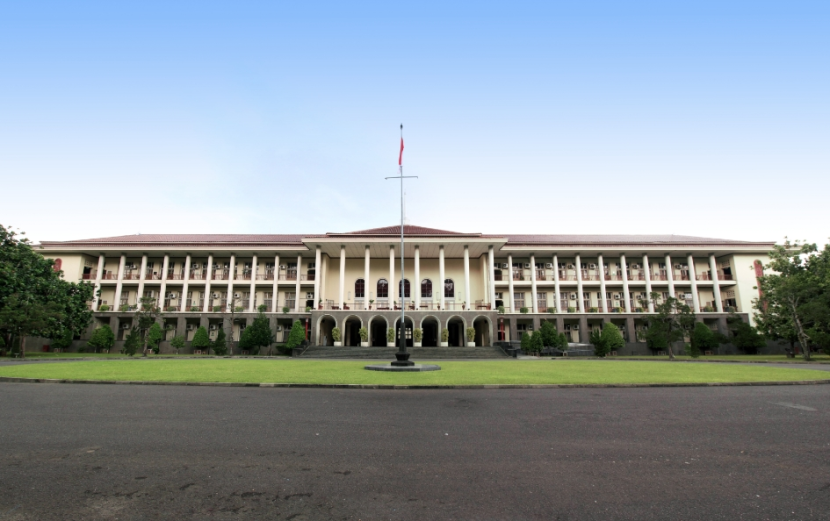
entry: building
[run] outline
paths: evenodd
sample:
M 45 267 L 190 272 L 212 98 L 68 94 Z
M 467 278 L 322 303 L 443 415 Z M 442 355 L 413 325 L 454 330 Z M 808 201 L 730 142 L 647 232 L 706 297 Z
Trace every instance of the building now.
M 100 297 L 93 305 L 95 327 L 110 323 L 120 341 L 131 326 L 132 314 L 141 296 L 153 298 L 164 311 L 164 322 L 170 336 L 181 333 L 189 340 L 198 326 L 206 326 L 214 336 L 220 327 L 232 327 L 236 336 L 261 308 L 268 314 L 280 342 L 294 321 L 305 323 L 309 342 L 314 345 L 332 345 L 331 328 L 341 327 L 344 345 L 360 345 L 359 328 L 368 328 L 370 345 L 386 345 L 386 328 L 400 326 L 400 305 L 406 306 L 407 335 L 411 342 L 411 327 L 423 329 L 423 346 L 437 344 L 441 329 L 449 330 L 449 346 L 463 345 L 465 329 L 474 327 L 477 346 L 520 339 L 522 332 L 538 329 L 542 321 L 552 321 L 575 342 L 586 342 L 591 330 L 609 321 L 619 325 L 632 352 L 648 352 L 640 336 L 653 305 L 647 297 L 653 292 L 685 301 L 709 327 L 726 332 L 726 318 L 732 312 L 750 321 L 752 301 L 757 297 L 756 277 L 774 243 L 737 241 L 672 235 L 530 235 L 461 233 L 407 225 L 404 258 L 405 283 L 400 283 L 400 226 L 394 226 L 353 232 L 298 235 L 178 235 L 144 234 L 61 242 L 43 241 L 43 255 L 54 259 L 68 281 L 88 281 L 100 289 Z

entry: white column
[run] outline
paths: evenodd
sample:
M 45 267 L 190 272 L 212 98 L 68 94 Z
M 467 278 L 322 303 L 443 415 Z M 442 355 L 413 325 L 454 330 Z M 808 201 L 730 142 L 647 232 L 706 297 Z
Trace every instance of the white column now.
M 314 309 L 319 309 L 322 299 L 320 291 L 322 272 L 322 268 L 321 264 L 322 260 L 322 255 L 320 246 L 318 245 L 315 250 L 315 264 L 314 299 Z
M 396 290 L 397 286 L 397 282 L 395 280 L 395 253 L 394 246 L 390 246 L 390 272 L 388 290 L 388 294 L 390 309 L 393 309 L 393 305 L 397 294 Z
M 580 313 L 585 313 L 586 311 L 584 306 L 583 289 L 582 275 L 581 262 L 581 258 L 580 254 L 575 254 L 575 264 L 577 279 L 577 300 L 578 306 L 577 308 Z
M 415 244 L 414 251 L 414 286 L 415 310 L 420 310 L 421 290 L 420 265 L 420 253 L 419 246 Z
M 643 267 L 645 275 L 646 287 L 646 296 L 648 312 L 653 314 L 654 310 L 654 304 L 651 298 L 652 289 L 651 280 L 651 267 L 649 263 L 648 255 L 644 253 L 643 256 Z
M 213 272 L 213 255 L 209 253 L 205 273 L 205 287 L 203 307 L 203 312 L 211 311 L 212 307 L 212 296 L 211 283 Z M 167 259 L 165 258 L 164 266 L 166 272 Z
M 698 294 L 696 276 L 696 272 L 694 264 L 694 259 L 692 255 L 688 253 L 687 260 L 689 267 L 689 275 L 693 300 L 693 308 L 692 310 L 695 314 L 700 312 L 699 298 Z
M 486 264 L 486 255 L 480 255 L 480 267 L 482 274 L 482 286 L 484 294 L 483 300 L 486 301 L 488 278 L 487 274 L 488 272 Z
M 162 268 L 161 279 L 160 292 L 158 302 L 158 307 L 163 308 L 166 289 L 167 274 L 169 266 L 169 254 L 165 254 L 164 256 Z
M 364 307 L 365 311 L 370 309 L 370 262 L 371 255 L 370 250 L 370 246 L 366 244 L 364 254 Z
M 274 253 L 274 282 L 271 288 L 271 313 L 277 313 L 277 307 L 280 303 L 280 253 Z
M 626 313 L 631 313 L 630 297 L 629 284 L 628 286 L 627 266 L 626 259 L 624 254 L 620 254 L 620 268 L 622 273 L 623 281 L 624 307 Z
M 188 253 L 186 256 L 185 264 L 185 268 L 183 288 L 181 298 L 180 311 L 189 311 L 190 307 L 186 307 L 186 302 L 188 291 L 190 273 L 191 259 L 191 255 Z
M 723 312 L 723 304 L 721 298 L 721 294 L 719 286 L 719 275 L 717 269 L 717 265 L 716 260 L 714 254 L 710 254 L 709 257 L 710 270 L 712 274 L 713 288 L 713 294 L 715 302 L 716 307 L 715 309 L 719 312 Z
M 99 297 L 102 285 L 102 281 L 103 273 L 105 266 L 105 255 L 100 253 L 98 264 L 98 270 L 96 275 L 94 293 L 94 297 L 92 305 L 92 311 L 97 311 L 99 306 Z M 114 307 L 111 309 L 115 309 Z
M 491 244 L 488 249 L 489 277 L 489 282 L 488 286 L 489 292 L 489 302 L 492 309 L 495 304 L 495 286 L 494 282 L 495 272 L 495 266 L 494 262 L 495 260 L 494 249 Z
M 229 272 L 227 290 L 227 306 L 231 306 L 231 301 L 233 297 L 233 291 L 236 266 L 235 265 L 236 263 L 235 254 L 231 254 L 229 265 Z
M 600 279 L 600 308 L 603 313 L 609 313 L 608 304 L 608 300 L 606 297 L 606 284 L 604 270 L 605 263 L 604 262 L 604 258 L 602 254 L 598 254 L 598 268 Z
M 147 255 L 143 253 L 140 268 L 139 281 L 137 297 L 137 306 L 141 307 L 141 299 L 143 298 L 145 279 L 146 275 L 147 259 Z
M 301 309 L 301 282 L 302 256 L 298 254 L 297 259 L 297 275 L 295 283 L 295 311 L 298 312 L 305 309 L 303 306 Z
M 465 298 L 467 310 L 470 310 L 472 306 L 471 300 L 470 281 L 469 256 L 469 249 L 466 244 L 464 247 L 464 265 L 465 287 Z
M 444 246 L 440 244 L 439 249 L 439 280 L 437 285 L 437 289 L 439 293 L 439 309 L 443 310 L 445 309 L 444 294 L 445 296 L 444 287 L 445 274 L 444 255 Z
M 554 255 L 552 259 L 554 267 L 554 290 L 555 306 L 558 313 L 567 312 L 567 310 L 560 309 L 560 286 L 558 262 L 558 255 Z
M 510 301 L 509 310 L 511 313 L 515 313 L 517 310 L 515 306 L 514 297 L 513 267 L 513 261 L 512 254 L 508 254 L 508 263 L 509 267 L 507 277 L 508 275 L 508 279 L 509 303 Z
M 531 309 L 534 314 L 539 313 L 538 307 L 537 290 L 536 272 L 535 265 L 535 256 L 533 253 L 530 257 L 531 273 L 531 295 L 532 305 Z
M 341 244 L 340 255 L 339 282 L 339 309 L 344 309 L 345 301 L 345 266 L 346 262 L 345 251 L 345 246 Z
M 328 263 L 329 257 L 326 253 L 325 255 L 321 254 L 321 259 L 322 265 L 320 273 L 320 296 L 318 300 L 322 300 L 325 306 L 327 297 L 326 288 L 327 279 L 328 273 Z
M 249 312 L 254 312 L 255 308 L 256 294 L 256 282 L 258 267 L 258 258 L 256 254 L 252 255 L 251 274 L 250 294 L 249 303 Z
M 670 255 L 666 253 L 664 261 L 666 267 L 668 286 L 668 292 L 670 297 L 675 298 L 675 290 L 673 276 L 673 272 L 672 261 Z
M 126 257 L 123 253 L 120 258 L 117 276 L 117 281 L 115 295 L 115 300 L 113 308 L 115 310 L 119 310 L 123 286 L 123 278 L 125 269 Z

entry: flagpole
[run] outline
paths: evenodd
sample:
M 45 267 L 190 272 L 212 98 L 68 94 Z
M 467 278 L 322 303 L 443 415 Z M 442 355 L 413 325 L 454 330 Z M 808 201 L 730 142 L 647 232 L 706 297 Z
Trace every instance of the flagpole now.
M 401 274 L 400 291 L 401 297 L 401 322 L 400 343 L 398 351 L 396 354 L 396 361 L 391 362 L 393 366 L 411 366 L 415 364 L 409 360 L 409 354 L 406 350 L 405 319 L 405 295 L 404 252 L 404 211 L 403 180 L 406 178 L 417 178 L 417 176 L 404 176 L 402 164 L 403 144 L 403 139 L 402 132 L 403 126 L 401 123 L 400 130 L 401 147 L 399 158 L 399 176 L 391 177 L 387 177 L 384 179 L 392 179 L 396 178 L 400 179 L 401 217 L 401 225 L 400 229 L 401 235 L 400 251 L 401 263 Z

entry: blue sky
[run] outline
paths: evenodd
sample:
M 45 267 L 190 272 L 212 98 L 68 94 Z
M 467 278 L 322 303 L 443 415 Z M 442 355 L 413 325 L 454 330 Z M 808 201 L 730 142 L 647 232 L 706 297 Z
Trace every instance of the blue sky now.
M 410 223 L 461 231 L 532 233 L 671 233 L 753 240 L 781 240 L 785 235 L 824 243 L 829 235 L 827 197 L 830 187 L 830 5 L 826 2 L 438 2 L 286 3 L 264 2 L 32 2 L 0 5 L 0 182 L 3 189 L 0 223 L 21 228 L 37 241 L 138 233 L 319 233 L 391 225 L 399 220 L 398 185 L 382 179 L 397 172 L 398 124 L 405 124 L 405 173 L 421 176 L 407 187 L 407 212 Z

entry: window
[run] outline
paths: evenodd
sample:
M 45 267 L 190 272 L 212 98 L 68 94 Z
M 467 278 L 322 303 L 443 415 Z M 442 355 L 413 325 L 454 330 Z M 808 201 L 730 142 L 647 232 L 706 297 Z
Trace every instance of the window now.
M 410 282 L 407 278 L 402 281 L 403 282 L 404 290 L 402 293 L 401 288 L 401 282 L 399 282 L 399 295 L 402 294 L 404 295 L 404 298 L 410 298 Z
M 355 283 L 355 287 L 354 292 L 355 298 L 365 298 L 365 283 L 364 279 L 357 279 Z
M 432 298 L 432 283 L 430 279 L 424 279 L 421 284 L 421 297 L 426 298 Z
M 380 279 L 377 283 L 377 298 L 388 298 L 388 281 L 385 279 Z
M 444 279 L 444 298 L 454 298 L 454 283 L 452 279 Z

